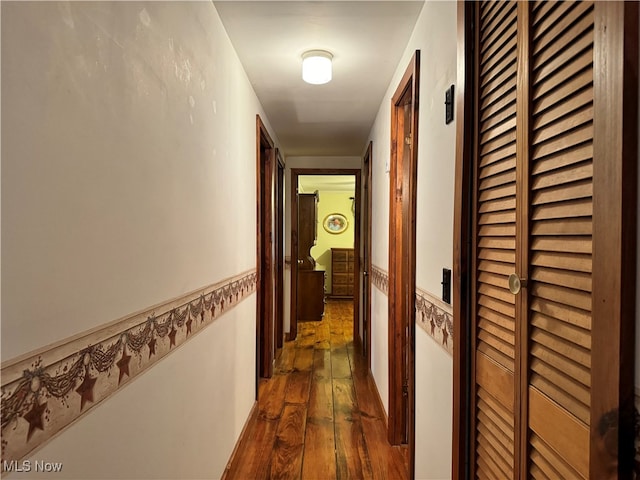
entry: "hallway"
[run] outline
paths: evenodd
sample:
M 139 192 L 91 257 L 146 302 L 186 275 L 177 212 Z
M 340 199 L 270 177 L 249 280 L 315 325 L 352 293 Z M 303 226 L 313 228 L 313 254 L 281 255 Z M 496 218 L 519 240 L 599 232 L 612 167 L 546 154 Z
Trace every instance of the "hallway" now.
M 2 1 L 1 254 L 1 480 L 34 479 L 22 466 L 65 464 L 63 470 L 47 472 L 47 480 L 189 480 L 290 478 L 315 480 L 357 478 L 433 480 L 475 478 L 605 478 L 613 466 L 621 479 L 633 476 L 634 406 L 640 410 L 640 264 L 638 184 L 640 2 L 546 2 L 354 1 L 64 2 Z M 306 66 L 315 56 L 331 67 L 328 83 L 307 83 Z M 299 182 L 302 177 L 330 176 L 336 182 L 325 189 Z M 321 319 L 323 294 L 350 296 L 357 302 L 329 302 Z M 336 180 L 340 175 L 355 179 L 354 188 Z M 352 311 L 363 316 L 354 333 Z
M 329 301 L 326 305 L 324 319 L 320 322 L 302 322 L 296 342 L 287 342 L 277 360 L 272 379 L 261 380 L 257 415 L 247 427 L 238 445 L 236 456 L 226 472 L 226 479 L 300 478 L 305 479 L 361 478 L 392 479 L 407 478 L 407 450 L 403 447 L 390 447 L 387 441 L 384 415 L 369 378 L 364 360 L 353 344 L 352 324 L 353 304 L 347 301 Z

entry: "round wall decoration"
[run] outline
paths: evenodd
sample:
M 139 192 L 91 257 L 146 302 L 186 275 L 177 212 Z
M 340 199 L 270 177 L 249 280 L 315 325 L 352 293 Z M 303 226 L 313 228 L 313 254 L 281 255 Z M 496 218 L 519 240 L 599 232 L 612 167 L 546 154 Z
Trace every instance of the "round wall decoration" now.
M 334 234 L 338 234 L 342 233 L 346 230 L 348 226 L 348 222 L 346 217 L 339 213 L 333 213 L 326 216 L 323 221 L 323 226 L 325 230 L 329 233 Z

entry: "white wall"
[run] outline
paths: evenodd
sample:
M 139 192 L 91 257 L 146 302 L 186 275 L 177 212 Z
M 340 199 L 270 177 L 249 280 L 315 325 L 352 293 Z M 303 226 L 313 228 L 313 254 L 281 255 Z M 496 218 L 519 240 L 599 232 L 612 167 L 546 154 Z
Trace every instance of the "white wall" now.
M 417 327 L 416 334 L 416 396 L 416 450 L 415 463 L 416 479 L 451 479 L 451 462 L 452 430 L 451 425 L 453 412 L 452 391 L 453 365 L 452 358 L 446 350 L 437 346 L 434 348 L 434 340 L 423 330 Z M 432 452 L 437 452 L 446 458 L 440 459 L 435 459 Z
M 285 205 L 287 205 L 284 212 L 285 230 L 285 255 L 290 257 L 292 249 L 291 242 L 291 174 L 291 169 L 343 169 L 347 170 L 360 169 L 362 160 L 361 157 L 329 157 L 307 156 L 292 156 L 286 158 L 285 183 Z M 284 332 L 290 332 L 291 280 L 291 269 L 286 267 L 284 277 Z
M 388 416 L 389 408 L 389 371 L 388 348 L 388 296 L 376 288 L 372 286 L 371 303 L 371 371 L 373 376 L 385 410 Z
M 255 318 L 255 301 L 243 301 L 232 313 L 222 316 L 183 347 L 176 350 L 69 428 L 30 457 L 33 466 L 36 460 L 63 462 L 63 470 L 59 475 L 47 474 L 42 478 L 79 479 L 212 479 L 220 477 L 244 425 L 252 402 L 253 371 L 256 357 L 246 353 L 252 349 L 247 338 L 255 342 L 255 322 L 239 322 L 239 318 Z M 239 346 L 234 349 L 222 348 L 221 339 Z M 9 478 L 33 478 L 33 473 L 24 475 L 16 474 Z
M 380 268 L 388 272 L 389 224 L 389 173 L 385 170 L 390 158 L 390 99 L 394 89 L 393 82 L 397 82 L 397 73 L 383 100 L 370 135 L 372 142 L 371 182 L 372 198 L 372 234 L 371 245 L 372 265 Z M 371 288 L 371 371 L 386 412 L 388 413 L 389 390 L 388 339 L 388 299 L 386 295 L 376 288 Z
M 457 6 L 455 2 L 436 2 L 426 1 L 413 33 L 382 103 L 370 135 L 373 145 L 373 264 L 388 271 L 389 174 L 384 170 L 390 156 L 390 138 L 391 98 L 415 50 L 421 49 L 418 152 L 417 225 L 417 261 L 416 282 L 418 287 L 439 297 L 441 293 L 441 273 L 443 267 L 451 268 L 453 257 L 452 251 L 455 150 L 455 123 L 444 125 L 444 91 L 456 81 Z M 416 352 L 416 405 L 421 407 L 416 410 L 416 479 L 450 478 L 451 458 L 452 396 L 452 358 L 432 339 L 417 327 Z M 372 297 L 374 302 L 372 326 L 372 372 L 384 400 L 387 395 L 388 375 L 387 371 L 388 357 L 385 325 L 388 321 L 379 290 L 374 289 Z
M 372 142 L 372 160 L 371 164 L 372 176 L 371 182 L 372 186 L 372 234 L 371 245 L 372 265 L 388 272 L 389 218 L 389 175 L 385 166 L 390 157 L 390 109 L 387 105 L 390 101 L 390 95 L 388 91 L 385 96 L 370 135 Z M 386 295 L 376 288 L 371 288 L 371 370 L 386 412 L 388 413 L 388 299 Z
M 2 356 L 5 360 L 256 267 L 255 117 L 258 112 L 269 125 L 211 2 L 2 3 Z M 255 396 L 255 297 L 251 297 L 203 333 L 106 401 L 52 441 L 41 451 L 65 460 L 65 477 L 84 478 L 215 478 L 221 474 Z M 120 451 L 123 437 L 129 451 Z

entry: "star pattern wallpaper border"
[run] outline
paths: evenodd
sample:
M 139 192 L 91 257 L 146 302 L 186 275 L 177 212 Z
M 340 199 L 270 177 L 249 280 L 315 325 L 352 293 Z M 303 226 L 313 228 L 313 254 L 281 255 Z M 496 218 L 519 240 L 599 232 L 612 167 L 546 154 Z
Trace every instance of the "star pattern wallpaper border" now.
M 384 270 L 372 264 L 371 269 L 371 280 L 373 285 L 377 288 L 383 293 L 388 296 L 388 273 Z
M 430 293 L 426 291 L 416 288 L 416 323 L 445 350 L 451 355 L 453 355 L 453 320 L 452 307 Z M 371 274 L 372 284 L 388 297 L 388 290 L 389 282 L 388 273 L 379 267 L 372 265 Z
M 132 380 L 246 298 L 257 289 L 257 272 L 252 270 L 109 324 L 63 341 L 2 365 L 2 381 L 1 392 L 2 462 L 20 460 L 72 422 Z
M 453 356 L 453 316 L 452 307 L 430 293 L 420 289 L 416 289 L 416 321 L 420 327 L 440 345 L 449 355 Z

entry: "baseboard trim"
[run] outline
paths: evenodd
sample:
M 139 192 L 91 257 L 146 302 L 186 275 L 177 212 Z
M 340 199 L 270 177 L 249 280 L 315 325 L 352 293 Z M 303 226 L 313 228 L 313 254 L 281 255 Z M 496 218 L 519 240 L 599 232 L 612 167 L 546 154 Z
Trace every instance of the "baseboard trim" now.
M 373 375 L 371 370 L 369 369 L 367 377 L 367 381 L 373 392 L 374 392 L 378 410 L 382 414 L 384 421 L 385 430 L 388 430 L 388 416 L 386 410 L 384 409 L 384 405 L 382 400 Z
M 255 401 L 238 439 L 222 475 L 221 480 L 231 480 L 229 476 L 228 477 L 230 471 L 239 451 L 244 450 L 249 438 L 248 434 L 255 424 L 257 420 L 259 410 L 257 401 Z

